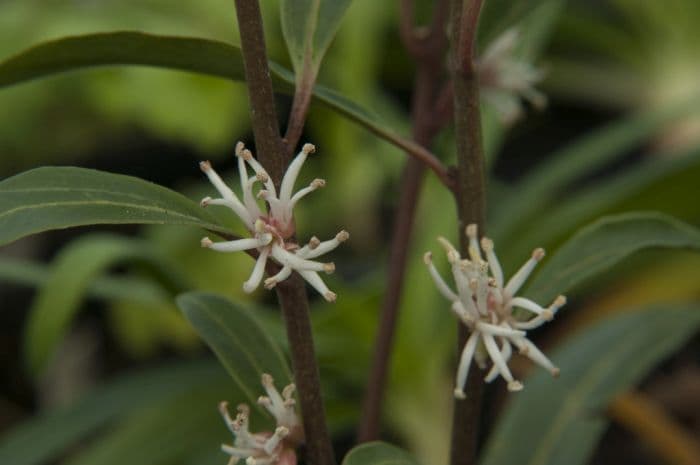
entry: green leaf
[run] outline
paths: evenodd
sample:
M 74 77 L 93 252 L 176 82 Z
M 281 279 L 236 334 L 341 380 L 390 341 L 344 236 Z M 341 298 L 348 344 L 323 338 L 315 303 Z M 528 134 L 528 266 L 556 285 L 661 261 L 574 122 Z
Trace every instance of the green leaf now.
M 74 167 L 45 167 L 28 171 L 6 179 L 0 182 L 0 246 L 25 236 L 44 231 L 93 224 L 171 224 L 196 226 L 223 234 L 231 234 L 228 230 L 215 222 L 214 218 L 195 203 L 176 192 L 155 184 L 133 177 Z
M 220 296 L 201 292 L 191 292 L 178 296 L 177 304 L 186 317 L 217 356 L 237 385 L 248 399 L 252 405 L 256 405 L 261 389 L 261 374 L 266 373 L 272 374 L 278 388 L 290 383 L 292 379 L 290 370 L 283 354 L 279 348 L 250 311 Z
M 115 65 L 141 65 L 195 72 L 236 81 L 244 80 L 241 49 L 236 46 L 222 42 L 204 39 L 153 35 L 137 32 L 114 32 L 70 37 L 42 43 L 20 53 L 0 63 L 0 87 L 13 85 L 58 73 L 98 66 Z M 375 115 L 334 91 L 325 87 L 316 85 L 313 92 L 313 98 L 389 142 L 400 147 L 398 134 L 379 121 Z M 289 70 L 271 61 L 270 66 L 275 91 L 289 93 L 294 92 L 295 76 Z M 329 6 L 329 11 L 335 11 L 335 6 Z
M 310 67 L 311 73 L 315 76 L 325 53 L 340 25 L 340 21 L 352 0 L 282 0 L 280 4 L 282 28 L 295 72 L 300 75 L 306 67 Z
M 136 240 L 101 234 L 81 238 L 62 250 L 52 266 L 51 274 L 34 300 L 30 309 L 25 335 L 25 354 L 31 372 L 36 375 L 45 367 L 52 354 L 68 330 L 70 323 L 77 312 L 92 280 L 112 265 L 124 263 L 135 263 L 146 267 L 160 280 L 163 287 L 173 294 L 186 290 L 189 286 L 185 278 L 176 272 L 178 266 L 157 253 L 150 244 Z
M 349 451 L 343 460 L 341 465 L 418 465 L 418 462 L 406 451 L 390 444 L 382 442 L 370 442 L 358 446 Z
M 552 358 L 553 362 L 562 369 L 560 379 L 553 379 L 543 370 L 539 370 L 525 382 L 525 389 L 514 396 L 489 441 L 480 464 L 489 465 L 516 463 L 520 465 L 578 465 L 586 463 L 607 424 L 604 410 L 614 396 L 636 384 L 656 365 L 690 338 L 700 324 L 700 309 L 696 306 L 660 306 L 629 313 L 604 321 L 580 334 L 555 353 Z
M 683 207 L 688 212 L 687 217 L 693 218 L 692 205 L 686 201 L 694 192 L 697 176 L 700 172 L 700 150 L 680 157 L 656 157 L 637 166 L 633 166 L 617 176 L 588 184 L 585 188 L 569 197 L 559 199 L 557 203 L 547 203 L 547 209 L 538 217 L 518 228 L 517 234 L 509 235 L 508 246 L 503 258 L 507 268 L 526 257 L 535 245 L 551 248 L 558 245 L 586 223 L 606 214 L 620 213 L 635 209 L 659 210 L 676 215 L 683 213 Z
M 224 373 L 215 362 L 183 362 L 170 364 L 146 371 L 125 375 L 83 396 L 73 405 L 58 408 L 40 414 L 10 430 L 0 437 L 0 463 L 18 465 L 37 465 L 49 462 L 66 451 L 81 439 L 93 435 L 100 428 L 114 420 L 159 401 L 165 401 L 173 398 L 196 387 L 222 383 L 226 380 Z
M 562 246 L 550 259 L 546 261 L 529 286 L 526 294 L 539 302 L 548 302 L 558 294 L 567 292 L 594 275 L 609 268 L 639 250 L 650 248 L 685 248 L 700 249 L 700 231 L 667 215 L 653 212 L 634 212 L 601 218 L 582 229 Z
M 22 82 L 58 73 L 89 67 L 109 65 L 140 65 L 170 68 L 207 74 L 235 80 L 244 80 L 243 62 L 240 48 L 225 43 L 206 39 L 160 36 L 135 32 L 115 32 L 73 36 L 45 42 L 28 49 L 0 63 L 0 87 L 12 85 Z
M 531 219 L 547 205 L 557 195 L 564 191 L 575 181 L 600 169 L 605 165 L 620 159 L 628 154 L 630 150 L 643 143 L 653 134 L 669 123 L 699 111 L 698 100 L 694 99 L 639 115 L 634 115 L 587 135 L 551 155 L 550 160 L 520 181 L 508 198 L 503 199 L 490 222 L 490 231 L 497 240 L 506 237 L 516 229 L 518 225 Z
M 99 438 L 63 463 L 67 465 L 121 465 L 125 463 L 132 465 L 161 465 L 177 463 L 187 463 L 187 458 L 199 453 L 207 447 L 215 450 L 220 443 L 231 441 L 231 436 L 216 409 L 219 402 L 231 395 L 236 395 L 227 384 L 219 383 L 209 386 L 202 386 L 153 404 L 150 408 L 141 410 L 126 418 L 113 430 Z M 220 453 L 221 463 L 225 463 L 225 455 Z
M 161 286 L 146 278 L 127 276 L 107 276 L 93 279 L 86 290 L 86 295 L 95 298 L 109 300 L 122 300 L 149 305 L 161 305 L 169 298 L 167 293 Z M 0 261 L 0 281 L 37 288 L 43 287 L 49 280 L 51 276 L 51 271 L 48 265 L 30 260 L 2 257 Z

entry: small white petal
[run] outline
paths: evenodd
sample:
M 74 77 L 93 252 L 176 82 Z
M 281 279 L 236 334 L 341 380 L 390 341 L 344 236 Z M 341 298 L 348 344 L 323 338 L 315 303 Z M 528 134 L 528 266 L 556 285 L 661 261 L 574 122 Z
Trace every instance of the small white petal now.
M 502 356 L 494 339 L 493 336 L 487 333 L 481 333 L 484 344 L 490 358 L 501 375 L 508 383 L 508 389 L 511 391 L 516 391 L 522 389 L 522 384 L 518 381 L 514 379 L 505 361 Z
M 248 211 L 235 194 L 223 181 L 208 161 L 202 161 L 200 165 L 201 170 L 205 173 L 210 181 L 219 192 L 223 198 L 228 203 L 225 205 L 232 209 L 237 216 L 250 228 L 254 220 Z
M 291 197 L 293 188 L 299 173 L 307 157 L 310 152 L 305 150 L 301 150 L 289 165 L 283 177 L 281 185 L 279 199 L 284 204 L 289 204 Z
M 534 269 L 537 264 L 544 256 L 544 250 L 540 248 L 534 250 L 531 257 L 516 273 L 507 283 L 505 289 L 508 295 L 513 296 L 517 292 Z
M 202 247 L 210 248 L 210 249 L 221 252 L 235 252 L 254 249 L 268 245 L 272 240 L 272 236 L 269 234 L 264 234 L 259 237 L 239 239 L 233 241 L 213 242 L 206 237 L 202 239 L 201 243 Z
M 432 253 L 427 251 L 424 255 L 424 262 L 428 267 L 430 275 L 439 291 L 447 300 L 451 301 L 455 301 L 459 300 L 459 296 L 452 291 L 443 279 L 435 267 L 432 261 Z
M 243 288 L 244 292 L 249 293 L 253 292 L 259 285 L 264 273 L 265 267 L 267 260 L 270 253 L 270 248 L 266 247 L 261 250 L 259 255 L 257 259 L 253 270 L 250 277 L 247 281 L 243 283 Z
M 328 263 L 323 263 L 305 259 L 296 255 L 275 244 L 272 246 L 272 254 L 275 259 L 284 266 L 288 266 L 297 271 L 304 270 L 317 272 L 322 271 L 330 272 L 334 267 Z
M 490 324 L 482 321 L 477 321 L 476 326 L 477 330 L 481 331 L 481 332 L 495 336 L 512 338 L 513 337 L 524 337 L 526 333 L 523 331 L 515 330 L 507 327 Z
M 464 389 L 467 379 L 469 371 L 479 337 L 478 336 L 478 332 L 474 331 L 470 336 L 465 345 L 461 355 L 457 374 L 455 392 L 454 390 L 455 397 L 462 399 L 465 398 Z
M 279 426 L 281 427 L 277 427 L 274 433 L 266 442 L 263 448 L 267 454 L 272 454 L 284 438 L 289 435 L 289 429 L 283 426 Z
M 328 288 L 320 277 L 317 272 L 305 270 L 296 270 L 307 282 L 329 302 L 335 302 L 337 295 L 328 289 Z
M 270 289 L 275 288 L 276 284 L 285 280 L 290 276 L 292 272 L 292 268 L 288 266 L 283 266 L 279 272 L 273 276 L 266 279 L 264 283 L 265 288 Z
M 300 252 L 297 254 L 304 258 L 311 259 L 327 253 L 333 250 L 338 247 L 341 243 L 345 241 L 349 238 L 349 234 L 343 230 L 336 235 L 335 238 L 315 244 L 315 247 L 312 249 L 310 248 L 302 254 Z
M 493 241 L 491 239 L 484 237 L 481 241 L 482 248 L 485 252 L 491 273 L 495 279 L 498 288 L 502 289 L 504 285 L 504 281 L 503 272 L 498 259 L 495 253 Z
M 504 339 L 501 350 L 501 357 L 505 360 L 506 364 L 510 359 L 512 355 L 512 349 L 511 345 L 509 341 Z M 486 383 L 490 383 L 498 376 L 499 372 L 495 365 L 493 365 L 485 378 Z

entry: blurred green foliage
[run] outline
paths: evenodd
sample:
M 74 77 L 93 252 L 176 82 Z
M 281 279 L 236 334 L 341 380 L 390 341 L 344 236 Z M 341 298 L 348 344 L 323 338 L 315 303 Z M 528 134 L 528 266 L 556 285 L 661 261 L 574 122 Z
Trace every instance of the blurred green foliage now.
M 574 232 L 602 215 L 634 210 L 658 210 L 699 226 L 700 210 L 694 200 L 700 160 L 696 141 L 660 149 L 657 141 L 698 111 L 696 103 L 680 112 L 674 98 L 678 77 L 686 83 L 698 65 L 692 18 L 700 13 L 693 0 L 675 0 L 659 13 L 652 2 L 610 1 L 603 10 L 582 1 L 566 11 L 554 37 L 566 39 L 549 47 L 550 87 L 556 95 L 580 95 L 607 103 L 620 101 L 631 111 L 610 126 L 597 129 L 552 154 L 533 153 L 528 147 L 507 148 L 509 133 L 489 116 L 485 120 L 492 172 L 490 222 L 507 275 L 536 246 L 545 246 L 553 255 Z M 0 95 L 0 174 L 8 175 L 42 164 L 79 163 L 130 148 L 130 140 L 153 140 L 184 147 L 193 157 L 216 159 L 227 179 L 233 179 L 231 146 L 237 139 L 250 139 L 247 97 L 243 84 L 194 74 L 154 69 L 117 67 L 73 73 L 3 89 Z M 338 272 L 328 280 L 340 297 L 336 306 L 314 301 L 313 321 L 331 428 L 339 436 L 352 435 L 363 391 L 384 284 L 391 211 L 397 200 L 397 183 L 405 155 L 327 107 L 313 106 L 304 136 L 319 147 L 299 182 L 323 176 L 329 187 L 309 198 L 297 211 L 300 238 L 332 236 L 341 227 L 349 230 L 353 238 L 337 251 Z M 119 379 L 82 398 L 76 405 L 51 409 L 0 439 L 0 458 L 27 465 L 66 455 L 66 463 L 88 465 L 130 462 L 148 464 L 216 464 L 226 460 L 214 451 L 225 430 L 216 417 L 215 404 L 224 397 L 234 402 L 244 398 L 219 371 L 205 366 L 214 373 L 194 379 L 190 371 L 173 368 L 176 377 L 144 381 L 164 394 L 152 396 Z M 435 237 L 457 231 L 452 196 L 430 175 L 423 189 L 410 251 L 390 384 L 384 408 L 387 429 L 426 465 L 446 463 L 450 418 L 454 323 L 445 302 L 428 282 L 421 255 L 437 248 Z M 166 0 L 88 1 L 7 0 L 0 4 L 0 60 L 43 40 L 90 32 L 132 30 L 239 42 L 231 1 L 211 0 L 174 5 Z M 357 0 L 351 3 L 321 69 L 318 81 L 377 113 L 384 123 L 407 135 L 410 122 L 406 111 L 414 70 L 398 39 L 395 2 Z M 174 306 L 175 290 L 135 263 L 113 261 L 90 275 L 95 281 L 60 297 L 79 303 L 88 295 L 106 303 L 107 325 L 122 351 L 139 360 L 155 360 L 166 347 L 184 357 L 196 349 L 196 335 Z M 255 308 L 266 331 L 284 347 L 284 332 L 266 291 L 257 291 L 253 304 L 240 287 L 253 264 L 244 254 L 216 254 L 198 247 L 202 232 L 192 228 L 148 226 L 138 229 L 136 241 L 169 260 L 191 289 L 214 292 Z M 523 31 L 522 56 L 539 57 L 566 2 L 554 0 L 520 2 L 501 15 L 510 2 L 491 0 L 484 12 L 481 44 L 514 24 Z M 0 259 L 0 278 L 43 288 L 62 264 L 59 255 L 48 264 Z M 276 62 L 289 64 L 281 32 L 277 1 L 263 4 L 269 53 Z M 192 161 L 190 171 L 178 172 L 174 187 L 195 201 L 212 192 Z M 30 457 L 27 438 L 37 438 L 59 422 L 76 425 L 76 434 L 59 435 Z M 604 282 L 589 280 L 571 291 L 572 300 L 584 306 L 589 288 L 600 294 L 615 288 L 616 278 Z M 561 61 L 559 52 L 569 47 L 602 52 L 609 65 L 601 68 L 587 56 Z M 543 161 L 523 177 L 506 169 L 507 182 L 495 172 L 517 158 Z M 445 162 L 453 162 L 453 134 L 445 130 L 433 150 Z M 97 419 L 87 414 L 102 402 L 115 402 L 122 407 Z M 226 212 L 210 209 L 221 222 L 241 231 Z M 76 238 L 68 248 L 83 248 L 90 237 Z M 134 173 L 116 160 L 113 164 L 126 173 Z M 420 2 L 421 22 L 429 2 Z M 287 108 L 290 99 L 281 97 L 281 108 Z M 659 30 L 652 38 L 639 32 Z M 664 98 L 648 97 L 652 90 Z M 515 130 L 532 129 L 526 123 Z

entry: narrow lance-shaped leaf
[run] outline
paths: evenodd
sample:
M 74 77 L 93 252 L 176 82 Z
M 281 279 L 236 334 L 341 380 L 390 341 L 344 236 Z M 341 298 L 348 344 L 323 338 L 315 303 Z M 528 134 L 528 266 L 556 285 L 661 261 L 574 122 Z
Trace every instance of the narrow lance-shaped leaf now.
M 155 184 L 133 177 L 74 167 L 44 167 L 22 173 L 0 182 L 0 245 L 7 244 L 24 236 L 49 230 L 94 224 L 171 224 L 196 226 L 225 234 L 231 234 L 227 229 L 216 223 L 215 219 L 194 202 L 176 192 Z
M 370 442 L 358 446 L 349 451 L 343 460 L 341 465 L 418 465 L 418 462 L 406 451 L 393 445 L 382 442 Z
M 148 305 L 161 305 L 170 299 L 167 292 L 162 287 L 147 277 L 125 276 L 103 276 L 92 279 L 86 291 L 88 297 L 109 300 L 123 300 Z M 47 264 L 30 260 L 5 257 L 1 257 L 0 262 L 0 282 L 5 282 L 35 288 L 43 287 L 51 277 L 51 268 Z
M 24 340 L 26 358 L 31 372 L 36 375 L 45 367 L 51 355 L 67 333 L 70 323 L 76 314 L 91 282 L 105 270 L 114 264 L 133 263 L 145 265 L 167 290 L 174 294 L 188 289 L 187 280 L 178 272 L 176 265 L 154 251 L 151 246 L 141 241 L 102 234 L 79 239 L 63 250 L 56 259 L 50 276 L 35 298 L 30 309 Z
M 141 65 L 195 72 L 236 81 L 244 81 L 242 54 L 239 47 L 227 43 L 205 39 L 166 36 L 123 31 L 68 37 L 42 43 L 0 62 L 0 88 L 64 72 L 99 66 L 116 65 Z M 397 144 L 399 138 L 395 132 L 379 121 L 375 115 L 334 91 L 323 86 L 316 85 L 313 90 L 313 98 L 393 144 Z M 271 61 L 270 65 L 275 91 L 289 93 L 294 92 L 295 76 L 291 71 Z M 336 5 L 329 5 L 330 10 L 335 11 Z
M 352 0 L 282 0 L 280 4 L 282 28 L 295 72 L 299 74 L 306 72 L 305 68 L 309 67 L 311 73 L 315 76 L 325 53 L 338 29 L 343 16 Z
M 655 247 L 700 249 L 700 231 L 667 215 L 653 212 L 635 212 L 605 217 L 582 229 L 559 249 L 543 265 L 528 288 L 526 294 L 537 302 L 548 302 L 560 293 L 565 293 L 594 275 L 611 267 L 630 255 L 642 249 Z
M 623 157 L 633 148 L 645 142 L 651 134 L 673 121 L 698 112 L 698 98 L 645 113 L 631 116 L 613 123 L 578 140 L 553 154 L 550 161 L 535 170 L 521 181 L 510 196 L 502 200 L 493 214 L 490 231 L 497 239 L 508 236 L 518 225 L 530 219 L 547 207 L 548 203 L 557 195 L 578 179 L 589 174 L 602 167 Z
M 178 296 L 177 304 L 192 325 L 213 351 L 251 404 L 256 405 L 261 389 L 261 374 L 267 373 L 272 375 L 279 388 L 291 382 L 291 373 L 283 354 L 277 345 L 266 332 L 251 312 L 220 296 L 213 294 L 198 292 L 191 292 Z
M 0 437 L 0 463 L 16 465 L 37 465 L 51 462 L 54 458 L 61 456 L 81 439 L 94 435 L 95 431 L 114 420 L 131 414 L 135 411 L 146 408 L 159 401 L 165 402 L 195 388 L 215 384 L 221 384 L 226 380 L 224 371 L 213 361 L 202 361 L 184 363 L 180 362 L 162 366 L 143 372 L 131 373 L 120 377 L 83 396 L 73 405 L 57 408 L 40 414 L 10 430 Z
M 526 389 L 514 396 L 489 441 L 480 464 L 489 465 L 516 463 L 520 465 L 580 465 L 586 463 L 607 425 L 604 409 L 616 395 L 638 382 L 657 364 L 690 338 L 700 325 L 700 309 L 696 306 L 658 306 L 625 314 L 613 319 L 605 320 L 578 335 L 552 356 L 552 361 L 561 368 L 561 377 L 555 381 L 541 369 L 526 381 Z

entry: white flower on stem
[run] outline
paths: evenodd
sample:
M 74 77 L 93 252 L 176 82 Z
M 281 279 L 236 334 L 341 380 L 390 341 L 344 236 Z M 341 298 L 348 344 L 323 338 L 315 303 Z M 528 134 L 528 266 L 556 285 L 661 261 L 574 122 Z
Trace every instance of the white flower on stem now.
M 267 260 L 271 258 L 281 265 L 281 271 L 264 281 L 265 288 L 270 289 L 296 271 L 328 301 L 335 301 L 337 295 L 329 290 L 320 276 L 320 272 L 332 273 L 335 269 L 335 264 L 316 261 L 316 258 L 334 249 L 350 237 L 346 231 L 341 231 L 333 239 L 322 242 L 314 236 L 303 248 L 294 242 L 295 227 L 293 210 L 298 201 L 308 194 L 324 186 L 326 181 L 316 178 L 308 186 L 293 193 L 294 185 L 307 156 L 315 151 L 313 144 L 306 144 L 290 164 L 283 177 L 279 193 L 266 171 L 240 141 L 236 147 L 242 195 L 242 201 L 223 181 L 207 161 L 201 162 L 200 166 L 222 197 L 215 199 L 206 196 L 201 202 L 201 206 L 219 205 L 228 207 L 241 219 L 250 233 L 250 238 L 215 243 L 206 237 L 201 240 L 201 246 L 223 252 L 233 252 L 249 250 L 258 250 L 258 257 L 251 276 L 243 285 L 244 292 L 250 293 L 256 290 L 263 278 Z M 257 199 L 265 200 L 269 210 L 261 209 Z M 255 192 L 256 184 L 261 184 L 262 188 Z M 255 173 L 249 177 L 248 166 Z
M 249 428 L 249 422 L 250 410 L 247 404 L 240 404 L 237 409 L 238 413 L 234 419 L 230 415 L 227 402 L 220 402 L 219 410 L 234 438 L 233 445 L 222 444 L 221 450 L 232 456 L 227 465 L 236 465 L 241 459 L 245 460 L 246 465 L 296 465 L 297 461 L 295 449 L 303 442 L 303 429 L 295 410 L 295 402 L 293 395 L 295 388 L 294 384 L 287 385 L 281 393 L 275 388 L 272 377 L 268 374 L 262 374 L 262 380 L 267 396 L 262 396 L 257 400 L 275 419 L 276 427 L 274 432 L 250 433 Z
M 535 107 L 539 109 L 544 107 L 547 101 L 546 96 L 533 87 L 545 77 L 542 71 L 526 61 L 519 59 L 514 56 L 519 34 L 516 29 L 509 29 L 491 43 L 477 62 L 479 77 L 481 98 L 494 108 L 503 122 L 509 124 L 515 121 L 522 115 L 523 109 L 521 98 L 528 101 Z
M 499 262 L 494 252 L 493 242 L 485 237 L 478 242 L 476 224 L 468 225 L 465 232 L 469 239 L 469 259 L 463 259 L 457 250 L 443 237 L 437 238 L 446 250 L 456 287 L 456 292 L 451 289 L 439 274 L 432 261 L 432 253 L 426 252 L 424 260 L 440 293 L 452 303 L 451 310 L 469 328 L 470 334 L 461 355 L 456 379 L 455 398 L 465 398 L 464 389 L 472 359 L 476 358 L 482 369 L 486 366 L 479 358 L 478 348 L 485 349 L 485 354 L 492 360 L 492 365 L 485 379 L 489 383 L 499 376 L 504 378 L 510 391 L 522 390 L 522 383 L 514 378 L 507 364 L 513 353 L 513 347 L 536 363 L 548 370 L 555 378 L 560 371 L 526 336 L 526 331 L 535 328 L 552 319 L 557 311 L 566 303 L 565 297 L 560 295 L 547 307 L 543 307 L 529 299 L 515 295 L 544 255 L 544 250 L 540 248 L 534 250 L 529 260 L 506 282 Z M 526 321 L 521 321 L 514 316 L 514 308 L 522 308 L 534 316 Z M 486 259 L 482 259 L 482 250 Z

